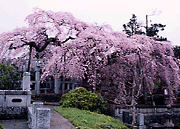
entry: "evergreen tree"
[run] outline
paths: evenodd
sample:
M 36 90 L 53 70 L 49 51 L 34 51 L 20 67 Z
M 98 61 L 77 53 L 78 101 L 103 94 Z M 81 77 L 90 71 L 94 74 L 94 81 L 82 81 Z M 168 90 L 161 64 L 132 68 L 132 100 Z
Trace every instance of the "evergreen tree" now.
M 123 24 L 123 26 L 124 30 L 122 31 L 126 31 L 125 32 L 128 36 L 129 37 L 135 34 L 146 34 L 142 31 L 143 30 L 139 28 L 141 28 L 137 21 L 137 18 L 135 14 L 132 14 L 132 18 L 129 20 L 131 21 L 126 24 Z
M 0 64 L 0 89 L 3 90 L 16 90 L 20 89 L 21 85 L 20 80 L 20 76 L 19 78 L 17 69 L 10 65 L 2 64 Z
M 161 38 L 158 34 L 159 31 L 163 31 L 166 26 L 167 25 L 162 25 L 161 23 L 157 24 L 158 23 L 152 24 L 151 23 L 151 27 L 148 27 L 140 26 L 137 21 L 137 16 L 134 14 L 132 14 L 132 18 L 129 20 L 131 21 L 126 24 L 123 24 L 123 26 L 124 30 L 123 30 L 128 36 L 129 37 L 135 34 L 145 35 L 145 34 L 150 37 L 154 37 L 155 40 L 160 41 L 167 41 L 167 38 L 162 37 L 161 35 Z M 147 29 L 146 30 L 146 32 L 142 31 L 143 28 Z
M 163 36 L 159 37 L 158 33 L 161 29 L 162 32 L 166 26 L 167 25 L 163 25 L 159 23 L 160 24 L 154 23 L 156 24 L 151 24 L 151 27 L 148 27 L 146 30 L 146 35 L 152 37 L 156 38 L 155 39 L 155 40 L 160 41 L 167 41 L 167 38 L 165 38 L 161 37 Z

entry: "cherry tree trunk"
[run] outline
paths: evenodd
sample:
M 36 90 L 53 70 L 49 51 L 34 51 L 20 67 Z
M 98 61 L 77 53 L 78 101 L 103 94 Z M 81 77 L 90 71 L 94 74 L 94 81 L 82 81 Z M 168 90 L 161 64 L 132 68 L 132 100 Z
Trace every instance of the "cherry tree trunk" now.
M 30 44 L 30 50 L 28 63 L 28 67 L 27 72 L 30 72 L 30 68 L 31 60 L 32 46 Z
M 64 66 L 63 71 L 63 85 L 62 94 L 66 93 L 65 92 L 65 76 L 66 78 L 65 74 L 65 70 L 66 62 L 65 64 L 66 60 L 65 57 L 66 59 L 66 54 L 64 52 L 64 63 L 63 68 Z
M 132 126 L 135 126 L 136 120 L 135 114 L 136 108 L 135 104 L 134 106 L 133 104 L 132 111 L 132 115 L 133 121 L 132 122 Z

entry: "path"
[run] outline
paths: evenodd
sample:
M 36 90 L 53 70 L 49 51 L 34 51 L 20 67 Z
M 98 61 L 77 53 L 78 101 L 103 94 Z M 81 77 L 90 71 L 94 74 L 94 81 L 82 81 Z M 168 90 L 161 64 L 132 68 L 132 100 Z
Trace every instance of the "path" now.
M 23 119 L 19 119 L 17 120 L 0 120 L 0 123 L 3 123 L 3 129 L 29 129 L 28 126 L 27 121 Z
M 42 106 L 45 107 L 50 108 L 51 112 L 50 113 L 51 120 L 50 121 L 50 125 L 51 129 L 75 129 L 75 128 L 70 122 L 57 112 L 51 108 L 55 107 L 54 106 L 46 105 Z

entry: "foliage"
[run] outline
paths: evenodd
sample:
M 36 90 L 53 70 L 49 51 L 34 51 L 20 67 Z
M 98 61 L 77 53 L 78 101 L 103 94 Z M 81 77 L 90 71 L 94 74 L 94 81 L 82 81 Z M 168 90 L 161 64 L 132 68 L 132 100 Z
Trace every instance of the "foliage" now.
M 16 90 L 20 88 L 16 87 L 15 88 L 15 84 L 16 84 L 20 85 L 21 84 L 16 82 L 20 80 L 20 77 L 18 75 L 17 69 L 10 65 L 4 64 L 0 64 L 0 89 L 3 90 Z
M 157 81 L 153 81 L 154 83 L 154 88 L 159 88 L 159 83 Z
M 103 114 L 99 114 L 94 112 L 90 112 L 89 110 L 82 110 L 75 108 L 64 108 L 61 106 L 57 106 L 52 108 L 58 112 L 72 123 L 76 128 L 83 129 L 93 129 L 106 128 L 107 126 L 116 129 L 127 129 L 127 127 L 120 121 L 110 116 L 107 116 Z
M 175 98 L 173 91 L 175 89 L 179 86 L 179 82 L 175 80 L 179 80 L 178 71 L 179 69 L 174 59 L 173 55 L 172 46 L 168 43 L 162 42 L 158 42 L 154 40 L 144 36 L 139 35 L 135 35 L 130 37 L 130 43 L 126 42 L 126 47 L 123 42 L 116 45 L 118 46 L 113 46 L 117 49 L 109 57 L 108 65 L 104 66 L 99 72 L 98 79 L 101 80 L 101 84 L 97 85 L 97 89 L 105 98 L 113 100 L 116 104 L 120 104 L 126 106 L 132 106 L 134 110 L 135 106 L 139 97 L 144 95 L 145 97 L 148 93 L 151 97 L 155 89 L 153 81 L 157 81 L 159 84 L 163 84 L 168 89 L 168 93 L 170 97 L 169 99 L 169 103 L 173 104 L 173 101 Z M 153 106 L 155 104 L 152 98 Z
M 102 98 L 102 96 L 101 95 L 91 91 L 87 91 L 86 89 L 82 87 L 77 87 L 79 88 L 74 89 L 63 95 L 62 96 L 60 102 L 60 104 L 64 107 L 71 107 L 87 110 L 99 112 L 99 113 L 105 110 L 106 109 L 104 104 L 106 103 Z
M 174 56 L 178 59 L 180 59 L 180 46 L 174 46 L 173 48 Z
M 162 35 L 160 38 L 158 34 L 159 30 L 163 31 L 166 26 L 167 25 L 162 25 L 161 23 L 157 24 L 158 23 L 151 24 L 151 27 L 147 27 L 140 25 L 141 24 L 137 22 L 137 18 L 135 17 L 138 17 L 134 14 L 132 14 L 132 18 L 129 20 L 131 21 L 126 24 L 123 24 L 123 27 L 125 32 L 128 36 L 129 37 L 136 34 L 144 35 L 146 34 L 147 36 L 154 37 L 155 40 L 160 41 L 167 41 L 167 38 L 163 38 Z M 145 28 L 146 30 L 146 32 L 145 32 L 141 29 Z
M 176 126 L 174 127 L 179 129 L 180 127 L 180 125 L 174 125 Z
M 3 128 L 3 123 L 0 123 L 0 129 Z
M 122 91 L 119 95 L 127 94 L 129 93 L 132 86 L 134 85 L 135 91 L 140 91 L 135 94 L 139 95 L 143 93 L 143 86 L 149 93 L 153 93 L 154 85 L 154 84 L 153 80 L 158 82 L 159 84 L 163 82 L 167 87 L 168 85 L 168 89 L 173 89 L 171 88 L 169 87 L 174 87 L 174 88 L 178 86 L 176 79 L 178 80 L 178 67 L 173 57 L 172 47 L 169 43 L 161 42 L 157 42 L 147 37 L 134 35 L 130 38 L 134 44 L 134 45 L 130 43 L 131 44 L 126 43 L 126 47 L 120 44 L 116 47 L 115 46 L 116 50 L 112 55 L 109 60 L 109 64 L 100 71 L 102 80 L 105 80 L 102 85 L 103 86 L 98 89 L 103 89 L 102 87 L 105 86 L 109 85 L 114 86 L 114 90 L 112 94 L 115 96 L 118 96 L 118 91 L 115 89 L 121 89 Z M 108 87 L 107 91 L 111 90 L 111 92 L 113 87 Z M 173 94 L 171 90 L 169 90 L 169 94 Z M 127 95 L 123 97 L 126 97 L 123 99 L 127 98 Z M 107 97 L 109 95 L 108 92 L 107 93 Z M 171 80 L 172 78 L 173 82 L 169 80 Z M 126 100 L 131 100 L 130 98 Z M 175 75 L 170 75 L 170 74 L 174 74 Z M 113 93 L 116 92 L 117 94 Z
M 140 25 L 138 24 L 137 19 L 135 14 L 132 14 L 132 18 L 129 20 L 131 21 L 126 24 L 123 24 L 123 26 L 124 30 L 122 31 L 126 31 L 125 32 L 128 36 L 129 37 L 135 34 L 144 34 L 146 33 L 141 30 L 143 29 L 140 29 Z
M 154 38 L 158 41 L 167 41 L 167 38 L 163 38 L 162 35 L 160 38 L 158 34 L 159 30 L 163 31 L 166 25 L 163 25 L 159 23 L 160 24 L 154 23 L 156 24 L 151 24 L 151 27 L 148 27 L 146 30 L 146 35 L 152 37 L 156 37 Z

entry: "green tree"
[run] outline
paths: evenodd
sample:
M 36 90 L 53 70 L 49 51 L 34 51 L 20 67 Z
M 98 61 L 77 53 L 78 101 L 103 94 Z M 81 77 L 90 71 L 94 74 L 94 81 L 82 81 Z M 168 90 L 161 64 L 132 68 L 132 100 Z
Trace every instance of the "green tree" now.
M 151 27 L 146 28 L 146 35 L 152 37 L 156 38 L 155 39 L 155 40 L 160 41 L 167 41 L 167 38 L 163 38 L 161 35 L 161 38 L 158 34 L 158 33 L 161 29 L 162 32 L 166 26 L 167 25 L 162 25 L 160 22 L 159 24 L 155 23 L 156 24 L 151 24 Z
M 154 37 L 155 40 L 160 41 L 167 41 L 167 38 L 165 38 L 161 36 L 158 35 L 159 30 L 160 31 L 163 31 L 166 26 L 167 25 L 164 25 L 160 23 L 156 24 L 158 23 L 151 24 L 151 25 L 149 28 L 148 25 L 144 26 L 140 25 L 141 24 L 137 22 L 137 16 L 134 14 L 132 14 L 132 18 L 130 20 L 127 24 L 123 24 L 123 28 L 124 28 L 123 30 L 128 36 L 129 37 L 133 35 L 138 34 L 142 35 L 142 34 L 146 35 L 145 34 L 150 37 Z M 145 28 L 146 32 L 142 31 L 143 28 Z
M 144 34 L 146 33 L 141 30 L 143 29 L 140 29 L 140 25 L 138 24 L 137 19 L 136 17 L 138 17 L 134 14 L 132 14 L 132 18 L 129 20 L 131 21 L 126 24 L 123 24 L 123 26 L 124 30 L 122 31 L 126 31 L 125 32 L 128 36 L 129 37 L 135 34 Z
M 10 65 L 8 65 L 4 63 L 5 64 L 0 64 L 0 89 L 3 90 L 16 90 L 20 89 L 20 81 L 19 83 L 20 77 L 18 76 L 18 72 L 16 68 Z M 15 85 L 18 84 L 18 86 Z
M 178 59 L 180 59 L 180 46 L 174 46 L 173 48 L 174 56 Z

